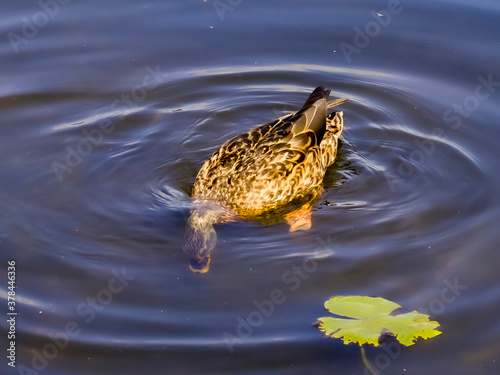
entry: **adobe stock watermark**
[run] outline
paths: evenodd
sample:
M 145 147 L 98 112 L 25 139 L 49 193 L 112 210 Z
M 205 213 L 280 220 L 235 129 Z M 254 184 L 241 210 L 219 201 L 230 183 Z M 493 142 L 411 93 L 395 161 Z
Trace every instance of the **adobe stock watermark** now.
M 90 324 L 95 318 L 97 313 L 102 312 L 113 300 L 114 296 L 120 293 L 129 285 L 129 281 L 134 280 L 136 276 L 125 273 L 125 267 L 120 270 L 122 271 L 112 270 L 112 277 L 105 288 L 99 290 L 94 297 L 88 297 L 85 302 L 80 303 L 76 308 L 75 313 L 83 320 L 79 322 L 74 320 L 67 321 L 63 328 L 58 332 L 47 334 L 50 341 L 45 344 L 40 351 L 35 349 L 30 350 L 32 357 L 30 366 L 21 365 L 17 366 L 18 373 L 24 375 L 37 375 L 48 367 L 50 361 L 55 359 L 64 350 L 68 347 L 71 339 L 76 337 L 81 333 L 84 326 Z
M 442 118 L 447 125 L 447 128 L 437 127 L 433 129 L 429 138 L 414 140 L 416 147 L 406 158 L 399 162 L 397 170 L 398 178 L 385 173 L 385 177 L 392 191 L 395 191 L 395 183 L 399 182 L 403 179 L 408 178 L 414 174 L 419 166 L 423 165 L 426 159 L 432 155 L 436 149 L 436 139 L 442 138 L 446 139 L 450 128 L 457 131 L 463 124 L 463 120 L 468 118 L 476 111 L 480 108 L 481 102 L 488 100 L 500 85 L 500 81 L 495 81 L 491 72 L 486 78 L 480 74 L 477 78 L 478 83 L 473 93 L 465 97 L 461 103 L 453 103 L 452 106 L 444 111 Z
M 459 283 L 458 278 L 459 277 L 455 277 L 451 283 L 447 278 L 443 282 L 446 287 L 443 287 L 438 297 L 437 297 L 432 300 L 424 307 L 420 307 L 418 311 L 425 314 L 434 316 L 443 314 L 446 309 L 446 305 L 454 302 L 468 287 L 467 285 L 463 285 Z
M 40 29 L 44 27 L 49 23 L 50 19 L 56 17 L 59 13 L 62 5 L 68 4 L 71 0 L 38 0 L 37 3 L 40 9 L 30 17 L 25 16 L 21 17 L 22 25 L 19 33 L 13 32 L 9 32 L 7 35 L 12 48 L 16 54 L 20 52 L 20 47 L 36 37 L 38 34 Z
M 322 257 L 325 250 L 330 251 L 339 245 L 331 241 L 332 238 L 330 234 L 325 240 L 317 238 L 319 245 L 315 250 L 311 259 L 304 259 L 300 265 L 294 265 L 289 268 L 282 274 L 281 281 L 286 288 L 276 288 L 270 291 L 269 297 L 260 301 L 255 299 L 252 304 L 256 308 L 247 315 L 245 319 L 241 316 L 236 317 L 237 326 L 234 333 L 224 332 L 222 336 L 227 348 L 231 354 L 235 352 L 235 345 L 244 343 L 246 339 L 250 338 L 256 329 L 262 326 L 266 320 L 274 314 L 276 307 L 285 303 L 287 299 L 287 292 L 293 292 L 297 291 L 305 280 L 309 279 L 310 275 L 318 269 L 318 263 L 316 256 Z
M 435 316 L 443 314 L 446 309 L 446 305 L 454 302 L 469 286 L 460 284 L 457 277 L 455 277 L 452 283 L 447 278 L 443 282 L 444 286 L 441 290 L 439 296 L 430 301 L 425 307 L 420 307 L 417 311 L 428 315 Z M 374 360 L 370 363 L 376 375 L 380 375 L 382 370 L 386 370 L 390 366 L 391 362 L 397 359 L 402 354 L 402 345 L 396 341 L 392 341 L 387 344 L 380 345 L 383 352 L 377 354 Z M 374 375 L 366 366 L 364 373 L 366 375 Z
M 92 129 L 83 129 L 81 132 L 84 138 L 73 147 L 70 145 L 65 146 L 66 154 L 64 161 L 52 161 L 51 166 L 53 171 L 60 182 L 63 182 L 65 175 L 69 174 L 82 163 L 83 159 L 93 151 L 94 147 L 98 146 L 103 142 L 105 135 L 111 134 L 115 128 L 115 124 L 109 119 L 103 119 Z M 113 112 L 122 107 L 121 111 L 126 115 L 135 107 L 146 99 L 149 91 L 155 89 L 161 82 L 161 73 L 157 64 L 154 69 L 148 66 L 145 69 L 147 73 L 142 80 L 142 84 L 135 87 L 127 93 L 121 94 L 119 99 L 115 99 L 110 105 L 109 112 Z
M 481 102 L 487 101 L 500 85 L 500 81 L 494 81 L 492 72 L 485 78 L 481 75 L 477 77 L 478 82 L 473 94 L 468 95 L 461 103 L 454 103 L 451 108 L 446 110 L 443 114 L 443 120 L 450 125 L 453 130 L 459 129 L 462 125 L 462 120 L 470 117 L 472 113 L 478 110 Z
M 355 33 L 352 44 L 345 42 L 341 42 L 339 46 L 348 64 L 352 62 L 351 56 L 354 54 L 360 54 L 364 48 L 368 47 L 372 40 L 381 34 L 382 31 L 391 23 L 393 16 L 401 13 L 404 9 L 402 2 L 408 2 L 412 0 L 389 0 L 385 9 L 378 11 L 371 10 L 369 13 L 373 19 L 369 21 L 364 25 L 363 29 L 358 26 L 354 26 Z
M 243 0 L 212 0 L 212 4 L 220 20 L 220 21 L 224 21 L 224 14 L 227 12 L 233 12 L 237 7 L 243 3 Z

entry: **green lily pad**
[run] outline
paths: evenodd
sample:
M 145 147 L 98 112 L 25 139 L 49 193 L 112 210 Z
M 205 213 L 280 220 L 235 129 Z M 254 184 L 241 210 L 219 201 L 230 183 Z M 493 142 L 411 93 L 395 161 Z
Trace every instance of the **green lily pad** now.
M 408 346 L 413 345 L 417 338 L 429 339 L 443 333 L 437 330 L 439 322 L 429 320 L 429 316 L 415 311 L 397 315 L 390 314 L 401 306 L 396 303 L 379 297 L 353 296 L 337 296 L 326 301 L 324 305 L 330 312 L 346 318 L 323 317 L 318 319 L 318 328 L 330 337 L 342 339 L 345 345 L 353 342 L 361 345 L 366 343 L 378 346 L 380 334 L 391 333 L 398 339 L 401 344 Z

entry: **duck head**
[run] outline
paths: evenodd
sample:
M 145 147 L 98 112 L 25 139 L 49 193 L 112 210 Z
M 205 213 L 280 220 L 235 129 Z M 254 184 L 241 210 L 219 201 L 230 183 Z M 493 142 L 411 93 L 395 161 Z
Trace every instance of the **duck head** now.
M 205 273 L 209 271 L 210 258 L 210 254 L 217 242 L 217 236 L 213 225 L 217 222 L 218 216 L 217 212 L 207 207 L 200 207 L 192 210 L 186 226 L 186 239 L 184 247 L 184 252 L 190 256 L 190 262 L 189 267 L 192 272 Z

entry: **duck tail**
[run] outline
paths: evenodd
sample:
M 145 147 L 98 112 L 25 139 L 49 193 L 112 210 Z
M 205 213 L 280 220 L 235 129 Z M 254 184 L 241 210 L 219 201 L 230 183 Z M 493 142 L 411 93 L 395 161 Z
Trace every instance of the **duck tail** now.
M 347 99 L 349 98 L 339 98 L 328 102 L 327 104 L 327 108 L 331 108 L 342 104 L 349 100 Z
M 306 102 L 304 103 L 303 108 L 306 107 L 313 105 L 315 102 L 321 99 L 327 99 L 331 91 L 326 89 L 322 86 L 318 86 L 317 88 L 313 90 Z

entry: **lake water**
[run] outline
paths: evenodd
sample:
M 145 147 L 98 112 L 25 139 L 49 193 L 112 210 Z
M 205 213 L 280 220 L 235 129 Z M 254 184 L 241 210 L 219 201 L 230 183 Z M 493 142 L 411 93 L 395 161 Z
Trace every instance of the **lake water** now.
M 333 295 L 380 296 L 399 303 L 404 311 L 424 311 L 441 324 L 442 335 L 402 348 L 394 342 L 366 350 L 368 359 L 381 374 L 498 374 L 500 370 L 499 195 L 500 4 L 497 0 L 371 1 L 253 1 L 239 0 L 111 1 L 44 0 L 4 3 L 0 20 L 0 196 L 1 374 L 108 374 L 366 374 L 359 347 L 324 337 L 313 325 L 317 318 L 328 315 L 322 304 Z M 326 172 L 324 194 L 313 209 L 311 230 L 289 233 L 286 223 L 267 225 L 243 222 L 217 226 L 218 241 L 208 274 L 190 273 L 187 256 L 182 249 L 193 181 L 204 160 L 226 139 L 300 108 L 312 89 L 320 84 L 332 90 L 332 96 L 350 98 L 343 106 L 345 125 L 338 161 Z M 15 261 L 15 368 L 9 366 L 8 311 L 8 261 Z

